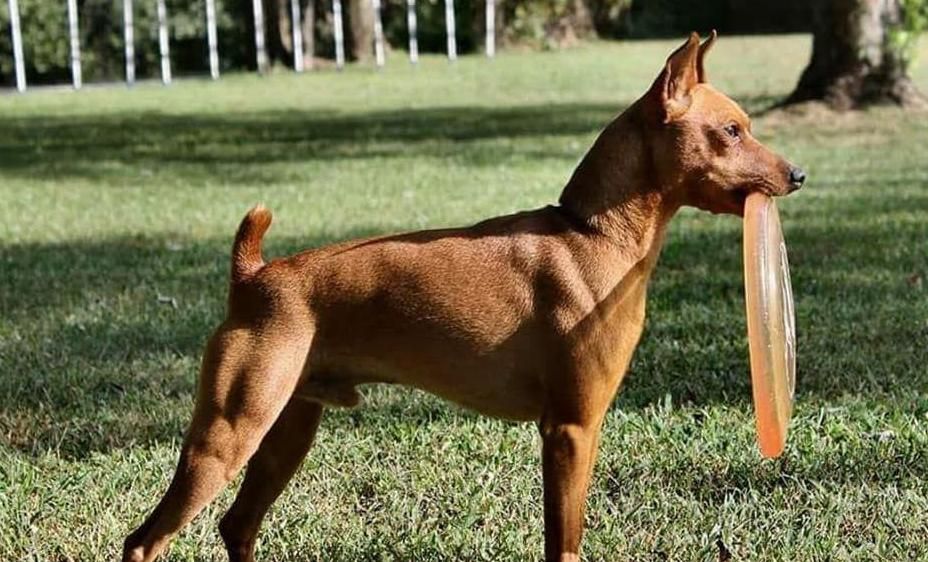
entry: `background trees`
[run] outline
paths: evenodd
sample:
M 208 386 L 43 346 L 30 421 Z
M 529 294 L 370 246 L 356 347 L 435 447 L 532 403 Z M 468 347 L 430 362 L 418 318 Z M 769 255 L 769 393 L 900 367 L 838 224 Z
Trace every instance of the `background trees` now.
M 913 49 L 920 33 L 928 26 L 928 0 L 825 0 L 816 3 L 814 14 L 814 41 L 812 57 L 788 103 L 816 100 L 821 100 L 841 110 L 871 103 L 892 103 L 906 106 L 925 105 L 925 100 L 915 88 L 906 72 L 914 53 Z
M 873 102 L 891 102 L 909 106 L 926 104 L 906 75 L 916 39 L 928 25 L 928 0 L 655 0 L 497 0 L 498 42 L 545 49 L 565 47 L 589 38 L 677 36 L 695 30 L 717 29 L 723 33 L 792 32 L 814 30 L 814 55 L 787 103 L 821 99 L 838 108 L 850 108 Z M 67 14 L 65 0 L 19 0 L 29 82 L 65 82 L 68 76 Z M 83 65 L 87 80 L 119 79 L 122 75 L 122 0 L 79 0 Z M 171 59 L 177 74 L 202 74 L 206 72 L 205 7 L 201 0 L 167 0 L 171 33 Z M 221 66 L 226 70 L 254 68 L 255 59 L 251 0 L 217 0 Z M 334 56 L 331 0 L 300 0 L 304 43 L 303 64 L 308 67 Z M 293 65 L 290 0 L 263 0 L 268 54 L 273 64 Z M 157 74 L 157 32 L 154 0 L 135 0 L 136 64 L 139 76 Z M 373 9 L 370 0 L 344 0 L 347 49 L 354 60 L 365 61 L 371 58 Z M 455 0 L 459 52 L 473 52 L 483 47 L 485 0 Z M 424 52 L 442 52 L 445 48 L 444 0 L 417 0 L 419 48 Z M 402 49 L 407 45 L 406 0 L 383 0 L 382 17 L 388 46 Z M 0 83 L 12 82 L 12 62 L 6 1 L 0 1 Z
M 497 26 L 500 46 L 518 44 L 536 48 L 559 48 L 587 38 L 645 37 L 678 35 L 694 30 L 715 28 L 724 33 L 767 31 L 802 31 L 808 27 L 806 0 L 497 0 Z M 29 83 L 68 81 L 67 13 L 65 0 L 19 0 Z M 122 75 L 122 0 L 78 0 L 85 76 L 89 80 L 119 79 Z M 171 58 L 176 74 L 203 74 L 208 67 L 205 37 L 205 6 L 203 0 L 167 0 L 171 38 Z M 252 0 L 217 0 L 221 66 L 226 70 L 254 68 Z M 301 0 L 305 63 L 322 62 L 334 56 L 332 10 L 332 0 Z M 273 64 L 293 64 L 289 0 L 263 0 L 268 54 Z M 137 69 L 139 76 L 157 75 L 157 32 L 154 0 L 134 0 Z M 371 0 L 343 0 L 349 54 L 363 61 L 371 54 Z M 473 52 L 483 48 L 485 0 L 455 0 L 459 52 Z M 444 0 L 418 0 L 419 46 L 423 52 L 442 52 L 445 48 Z M 384 0 L 382 14 L 386 39 L 392 48 L 406 48 L 406 0 Z M 10 84 L 12 67 L 7 0 L 0 0 L 0 82 Z

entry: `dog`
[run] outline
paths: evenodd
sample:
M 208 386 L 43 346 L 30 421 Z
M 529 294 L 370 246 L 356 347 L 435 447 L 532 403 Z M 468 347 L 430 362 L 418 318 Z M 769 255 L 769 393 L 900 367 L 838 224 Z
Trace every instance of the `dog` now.
M 756 191 L 779 197 L 800 188 L 806 174 L 755 140 L 747 113 L 708 83 L 703 60 L 717 38 L 714 31 L 703 44 L 695 33 L 670 56 L 648 92 L 608 125 L 575 170 L 556 205 L 487 220 L 467 228 L 423 231 L 340 243 L 264 263 L 261 241 L 271 222 L 271 213 L 259 205 L 246 215 L 234 239 L 227 316 L 207 344 L 200 373 L 195 408 L 173 480 L 154 512 L 124 542 L 123 561 L 153 561 L 175 535 L 247 465 L 246 475 L 234 503 L 219 523 L 220 531 L 231 561 L 252 561 L 260 522 L 309 452 L 325 406 L 352 407 L 360 403 L 359 384 L 398 383 L 421 389 L 492 417 L 536 422 L 542 438 L 545 561 L 578 562 L 586 498 L 604 416 L 624 377 L 643 328 L 647 287 L 671 216 L 685 204 L 717 213 L 742 215 L 747 194 Z

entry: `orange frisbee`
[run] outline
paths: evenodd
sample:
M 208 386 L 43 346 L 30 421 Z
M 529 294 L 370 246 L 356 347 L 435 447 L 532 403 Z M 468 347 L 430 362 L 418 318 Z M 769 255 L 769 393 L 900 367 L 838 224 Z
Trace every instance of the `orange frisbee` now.
M 746 308 L 753 397 L 759 450 L 764 457 L 771 458 L 779 456 L 784 450 L 795 390 L 795 329 L 793 300 L 786 249 L 776 205 L 772 198 L 759 193 L 752 193 L 745 202 L 743 245 Z

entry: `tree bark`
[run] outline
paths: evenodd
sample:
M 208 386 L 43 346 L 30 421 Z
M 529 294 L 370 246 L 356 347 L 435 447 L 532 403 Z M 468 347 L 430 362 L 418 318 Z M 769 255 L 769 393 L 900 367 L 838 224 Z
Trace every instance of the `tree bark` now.
M 364 62 L 369 61 L 373 56 L 373 37 L 374 15 L 371 0 L 348 0 L 348 13 L 351 37 L 351 54 L 357 61 Z
M 819 99 L 840 111 L 871 104 L 888 103 L 905 106 L 924 105 L 926 100 L 919 94 L 907 73 L 905 56 L 891 46 L 890 30 L 900 22 L 901 8 L 899 0 L 819 0 L 816 4 L 813 26 L 814 30 L 813 51 L 810 63 L 804 71 L 795 90 L 784 103 L 789 104 Z
M 272 58 L 291 65 L 293 59 L 292 14 L 290 0 L 274 0 L 276 17 L 269 30 Z M 304 68 L 311 69 L 314 63 L 313 59 L 315 48 L 315 0 L 301 0 L 301 26 L 303 38 L 303 50 Z
M 292 57 L 293 51 L 291 20 L 291 16 L 289 0 L 276 0 L 277 8 L 277 34 L 279 38 L 283 52 L 290 57 Z
M 303 45 L 304 49 L 303 56 L 305 69 L 311 69 L 314 65 L 315 41 L 315 0 L 303 0 L 302 13 L 303 20 L 302 23 Z
M 546 35 L 550 41 L 562 46 L 576 44 L 580 39 L 584 39 L 595 35 L 595 30 L 592 11 L 586 0 L 569 0 L 565 10 L 551 19 L 545 27 Z
M 264 5 L 266 46 L 269 59 L 273 62 L 288 62 L 292 55 L 292 45 L 289 33 L 289 0 L 263 0 Z
M 473 3 L 472 24 L 475 31 L 475 42 L 478 52 L 485 53 L 487 25 L 486 24 L 486 8 L 487 4 L 486 0 L 479 0 Z M 495 29 L 494 39 L 496 48 L 500 48 L 500 43 L 503 38 L 502 31 L 504 27 L 504 11 L 500 6 L 507 0 L 496 0 L 494 7 L 494 31 Z
M 527 39 L 531 41 L 541 41 L 545 46 L 557 48 L 576 44 L 579 40 L 596 36 L 591 0 L 566 0 L 562 2 L 540 2 L 536 0 L 497 0 L 499 13 L 497 22 L 498 28 L 507 42 L 518 42 Z M 539 27 L 542 32 L 539 37 L 535 30 Z

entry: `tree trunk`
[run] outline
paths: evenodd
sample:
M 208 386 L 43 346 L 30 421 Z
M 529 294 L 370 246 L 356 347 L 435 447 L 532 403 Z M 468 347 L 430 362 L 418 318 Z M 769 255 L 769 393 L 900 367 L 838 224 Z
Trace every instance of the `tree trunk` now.
M 814 36 L 812 57 L 795 90 L 785 103 L 789 104 L 821 99 L 836 109 L 844 110 L 876 103 L 889 103 L 906 106 L 924 105 L 924 100 L 907 75 L 905 55 L 891 46 L 890 29 L 900 22 L 901 12 L 900 0 L 818 0 L 814 15 Z
M 595 30 L 592 12 L 586 0 L 568 0 L 564 10 L 554 15 L 545 27 L 546 36 L 549 40 L 560 46 L 566 46 L 576 44 L 580 39 L 584 39 L 595 35 Z
M 522 41 L 540 42 L 545 47 L 558 48 L 572 45 L 583 39 L 596 36 L 591 0 L 566 0 L 542 2 L 538 0 L 498 0 L 498 15 L 497 24 L 504 40 L 508 43 L 518 43 Z
M 274 0 L 276 13 L 275 22 L 270 30 L 273 58 L 287 64 L 292 64 L 293 58 L 292 16 L 290 0 Z M 299 0 L 301 4 L 301 26 L 303 42 L 303 52 L 304 68 L 309 69 L 313 67 L 313 57 L 315 49 L 315 0 Z
M 487 25 L 486 24 L 486 10 L 487 4 L 486 0 L 479 0 L 473 3 L 472 21 L 472 25 L 475 32 L 475 42 L 478 52 L 485 53 Z M 495 29 L 494 39 L 496 48 L 499 48 L 504 26 L 503 16 L 504 12 L 501 8 L 501 4 L 507 0 L 496 0 L 494 6 L 494 31 Z
M 292 55 L 292 46 L 289 31 L 289 0 L 263 0 L 265 19 L 265 33 L 267 53 L 270 61 L 288 63 Z
M 276 0 L 276 4 L 277 16 L 276 20 L 277 24 L 277 32 L 282 50 L 289 58 L 292 57 L 293 51 L 291 20 L 291 16 L 289 0 Z
M 303 20 L 302 23 L 304 68 L 311 69 L 314 65 L 315 41 L 315 0 L 303 0 L 302 13 Z
M 374 14 L 371 0 L 348 0 L 348 12 L 351 36 L 351 54 L 357 61 L 364 62 L 369 61 L 373 55 Z

